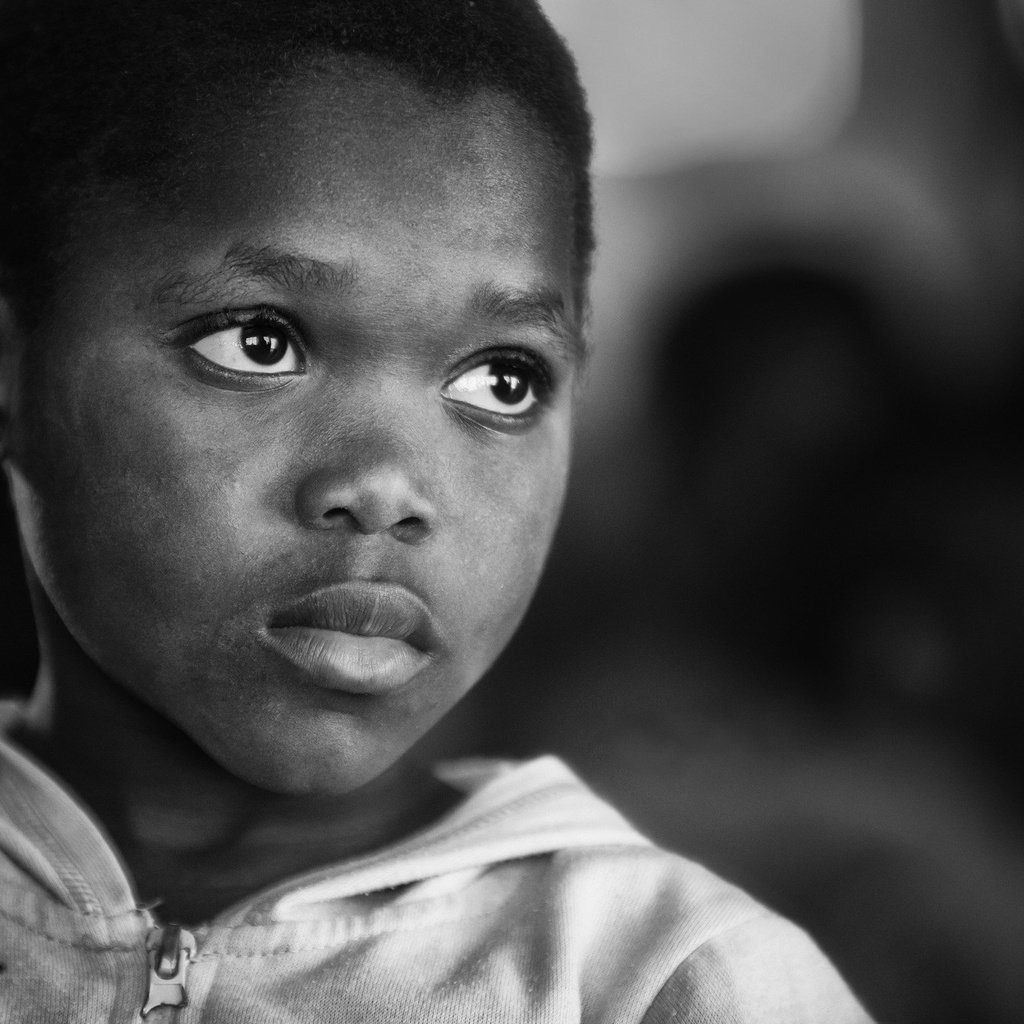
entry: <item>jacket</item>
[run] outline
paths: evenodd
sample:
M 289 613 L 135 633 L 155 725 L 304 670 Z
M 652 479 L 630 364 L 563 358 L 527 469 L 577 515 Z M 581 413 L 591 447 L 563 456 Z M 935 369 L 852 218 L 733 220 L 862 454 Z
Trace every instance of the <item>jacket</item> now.
M 693 862 L 657 849 L 552 756 L 521 763 L 459 760 L 437 769 L 443 779 L 466 793 L 460 804 L 432 826 L 387 848 L 274 886 L 189 932 L 159 921 L 139 903 L 117 854 L 98 826 L 60 783 L 11 745 L 0 746 L 0 1021 L 21 1024 L 83 1024 L 173 1021 L 179 1024 L 280 1024 L 284 1022 L 462 1024 L 469 1022 L 635 1024 L 861 1024 L 870 1020 L 822 953 L 802 931 Z

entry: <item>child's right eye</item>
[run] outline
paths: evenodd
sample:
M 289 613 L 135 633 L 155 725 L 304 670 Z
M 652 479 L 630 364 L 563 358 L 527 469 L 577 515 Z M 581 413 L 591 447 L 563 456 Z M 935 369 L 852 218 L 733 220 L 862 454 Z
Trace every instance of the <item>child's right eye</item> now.
M 299 352 L 283 326 L 271 323 L 256 322 L 233 326 L 205 336 L 190 346 L 197 354 L 221 368 L 238 373 L 253 374 L 285 374 L 302 372 L 303 367 Z

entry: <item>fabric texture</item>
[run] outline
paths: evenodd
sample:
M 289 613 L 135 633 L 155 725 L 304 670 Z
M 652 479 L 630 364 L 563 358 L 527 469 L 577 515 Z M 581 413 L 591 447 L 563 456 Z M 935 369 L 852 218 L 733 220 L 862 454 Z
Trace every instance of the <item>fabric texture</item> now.
M 439 767 L 438 775 L 464 792 L 464 799 L 436 824 L 388 848 L 308 874 L 262 892 L 192 931 L 197 945 L 187 972 L 187 1006 L 152 1010 L 145 1020 L 201 1024 L 285 1024 L 289 1022 L 463 1024 L 467 1022 L 761 1024 L 861 1024 L 870 1020 L 820 951 L 804 933 L 698 865 L 654 847 L 553 757 L 521 763 L 464 760 Z M 130 878 L 99 827 L 58 782 L 11 745 L 0 746 L 0 1022 L 89 1024 L 139 1021 L 150 981 L 147 936 L 157 922 L 137 901 Z

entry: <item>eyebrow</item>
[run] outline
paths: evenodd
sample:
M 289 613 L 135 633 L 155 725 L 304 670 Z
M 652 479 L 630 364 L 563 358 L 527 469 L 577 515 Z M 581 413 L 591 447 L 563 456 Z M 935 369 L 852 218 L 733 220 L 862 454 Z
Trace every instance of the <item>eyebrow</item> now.
M 335 264 L 283 251 L 271 246 L 258 247 L 244 244 L 235 244 L 229 248 L 219 267 L 205 274 L 194 274 L 187 271 L 172 271 L 159 279 L 153 290 L 153 302 L 159 305 L 168 304 L 184 305 L 218 300 L 225 288 L 234 284 L 253 280 L 272 283 L 293 291 L 306 292 L 325 289 L 340 293 L 350 291 L 356 282 L 355 266 L 351 261 Z
M 482 318 L 515 326 L 535 327 L 547 330 L 569 360 L 582 360 L 586 354 L 586 346 L 578 331 L 574 329 L 567 312 L 564 298 L 557 290 L 546 288 L 527 289 L 511 288 L 490 283 L 479 286 L 474 292 L 470 304 L 471 311 Z
M 183 305 L 221 301 L 225 288 L 251 281 L 265 281 L 297 292 L 330 291 L 340 295 L 351 291 L 358 280 L 355 261 L 332 263 L 266 246 L 260 247 L 239 243 L 230 247 L 220 265 L 211 272 L 197 274 L 182 270 L 169 272 L 159 279 L 153 289 L 153 302 L 158 305 Z M 570 321 L 564 297 L 556 289 L 507 287 L 486 282 L 475 289 L 468 304 L 471 312 L 483 319 L 511 326 L 540 328 L 547 332 L 563 356 L 571 361 L 583 361 L 587 354 L 587 344 Z

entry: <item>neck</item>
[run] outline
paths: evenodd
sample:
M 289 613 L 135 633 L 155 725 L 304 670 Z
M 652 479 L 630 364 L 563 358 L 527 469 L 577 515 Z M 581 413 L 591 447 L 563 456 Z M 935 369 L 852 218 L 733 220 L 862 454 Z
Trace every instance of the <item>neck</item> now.
M 451 805 L 453 794 L 413 761 L 405 759 L 374 781 L 352 793 L 291 796 L 264 791 L 230 774 L 175 726 L 94 665 L 62 627 L 40 621 L 41 667 L 34 695 L 12 736 L 68 783 L 105 827 L 133 876 L 142 901 L 160 900 L 166 918 L 198 923 L 260 889 L 298 873 L 382 847 L 434 820 Z M 39 616 L 57 618 L 52 609 Z

